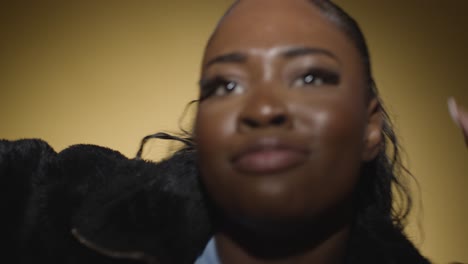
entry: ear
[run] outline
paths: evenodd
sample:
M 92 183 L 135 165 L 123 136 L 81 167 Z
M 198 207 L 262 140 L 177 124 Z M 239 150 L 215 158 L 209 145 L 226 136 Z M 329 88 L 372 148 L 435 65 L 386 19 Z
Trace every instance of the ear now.
M 364 146 L 362 156 L 362 161 L 370 161 L 376 157 L 381 149 L 383 137 L 383 116 L 381 110 L 380 104 L 377 98 L 373 98 L 368 104 L 367 115 L 367 123 L 363 141 L 364 141 Z

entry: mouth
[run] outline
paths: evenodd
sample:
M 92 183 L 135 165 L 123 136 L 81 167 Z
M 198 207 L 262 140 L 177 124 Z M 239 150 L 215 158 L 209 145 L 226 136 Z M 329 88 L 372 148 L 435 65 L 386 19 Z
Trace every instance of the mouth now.
M 233 162 L 234 168 L 239 172 L 251 174 L 273 174 L 289 170 L 303 163 L 307 160 L 307 150 L 302 147 L 287 141 L 285 141 L 275 138 L 262 138 L 255 141 L 247 148 L 234 157 Z

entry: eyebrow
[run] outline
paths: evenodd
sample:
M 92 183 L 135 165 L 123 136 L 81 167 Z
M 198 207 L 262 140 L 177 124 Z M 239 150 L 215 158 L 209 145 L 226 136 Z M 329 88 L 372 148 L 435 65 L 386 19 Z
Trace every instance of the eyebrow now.
M 243 53 L 237 52 L 232 52 L 234 53 L 230 53 L 217 56 L 214 58 L 208 61 L 204 66 L 204 68 L 206 68 L 214 64 L 219 63 L 243 63 L 247 61 L 247 55 Z
M 291 48 L 286 50 L 282 52 L 282 56 L 289 58 L 297 57 L 307 55 L 314 54 L 318 54 L 325 55 L 334 59 L 338 61 L 339 63 L 339 60 L 335 54 L 328 50 L 319 48 L 301 47 L 294 47 L 296 48 Z
M 281 52 L 280 51 L 281 56 L 287 58 L 291 58 L 308 55 L 313 54 L 318 54 L 325 55 L 332 58 L 338 62 L 340 61 L 335 54 L 328 50 L 319 48 L 301 47 L 295 47 L 291 48 L 288 48 Z M 245 63 L 248 57 L 247 54 L 240 52 L 233 52 L 217 56 L 207 62 L 204 66 L 204 69 L 214 64 L 221 63 Z

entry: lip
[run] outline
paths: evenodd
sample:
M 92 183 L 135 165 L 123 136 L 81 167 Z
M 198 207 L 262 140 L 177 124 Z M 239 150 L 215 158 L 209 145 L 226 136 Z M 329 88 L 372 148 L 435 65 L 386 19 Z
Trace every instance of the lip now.
M 234 168 L 240 172 L 252 174 L 272 174 L 282 172 L 295 167 L 305 162 L 308 155 L 308 151 L 303 145 L 293 140 L 283 139 L 275 137 L 261 137 L 247 142 L 246 147 L 241 149 L 234 157 L 232 160 Z

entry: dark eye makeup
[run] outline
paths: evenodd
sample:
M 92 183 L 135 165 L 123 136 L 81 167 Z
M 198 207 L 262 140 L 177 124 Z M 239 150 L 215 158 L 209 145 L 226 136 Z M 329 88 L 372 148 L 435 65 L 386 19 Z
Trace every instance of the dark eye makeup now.
M 200 94 L 200 100 L 203 100 L 211 96 L 216 94 L 219 95 L 223 95 L 228 94 L 234 92 L 237 87 L 238 87 L 238 83 L 220 76 L 215 76 L 214 78 L 206 79 L 202 79 L 199 84 L 201 93 Z
M 302 73 L 297 77 L 293 79 L 292 84 L 293 87 L 304 86 L 311 86 L 332 85 L 338 85 L 340 82 L 340 75 L 336 72 L 327 69 L 319 68 L 310 68 Z
M 337 86 L 340 82 L 340 75 L 336 72 L 331 70 L 320 68 L 310 68 L 293 78 L 290 84 L 293 88 L 297 87 L 320 86 Z M 243 91 L 243 87 L 233 80 L 217 75 L 216 77 L 203 79 L 199 82 L 200 90 L 200 96 L 199 100 L 201 101 L 215 95 L 222 96 L 234 93 L 239 93 Z

